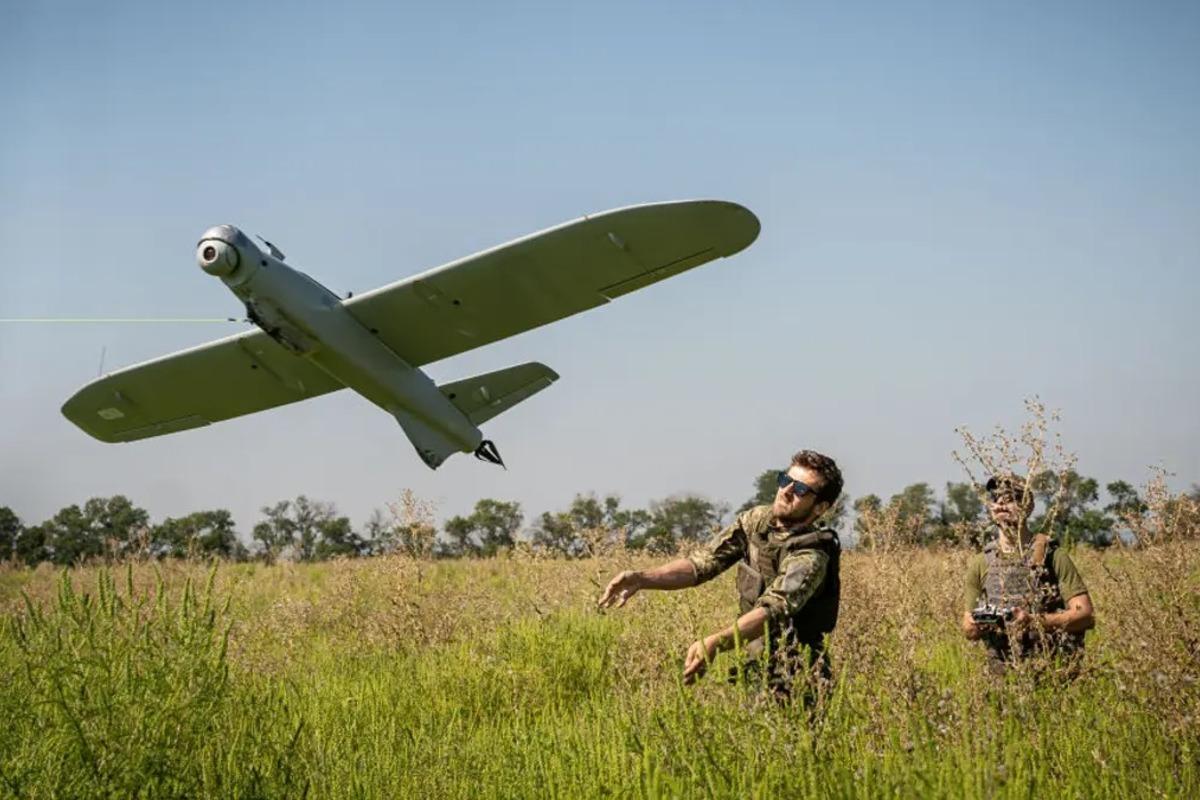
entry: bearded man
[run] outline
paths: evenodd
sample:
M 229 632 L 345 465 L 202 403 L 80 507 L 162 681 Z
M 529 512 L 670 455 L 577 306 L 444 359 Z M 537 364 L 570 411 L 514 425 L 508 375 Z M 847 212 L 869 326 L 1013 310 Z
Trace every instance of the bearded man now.
M 820 528 L 816 522 L 834 505 L 843 488 L 843 477 L 832 458 L 804 449 L 793 456 L 788 471 L 779 473 L 777 493 L 772 504 L 747 509 L 699 551 L 649 570 L 621 572 L 610 581 L 599 601 L 599 607 L 622 606 L 641 589 L 675 590 L 703 584 L 736 564 L 740 615 L 732 626 L 695 641 L 686 653 L 683 677 L 687 684 L 702 676 L 717 653 L 732 648 L 738 640 L 753 659 L 750 666 L 753 673 L 765 670 L 769 687 L 781 699 L 789 694 L 793 680 L 804 671 L 817 680 L 829 680 L 829 663 L 825 651 L 826 637 L 836 626 L 840 591 L 840 542 L 835 531 Z

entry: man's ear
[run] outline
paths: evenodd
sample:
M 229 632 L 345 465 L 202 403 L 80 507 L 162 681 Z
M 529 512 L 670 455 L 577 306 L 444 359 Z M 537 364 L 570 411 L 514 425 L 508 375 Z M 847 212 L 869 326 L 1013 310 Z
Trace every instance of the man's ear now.
M 816 504 L 815 504 L 813 509 L 814 515 L 813 520 L 818 519 L 826 513 L 831 508 L 832 504 L 828 501 L 822 501 Z

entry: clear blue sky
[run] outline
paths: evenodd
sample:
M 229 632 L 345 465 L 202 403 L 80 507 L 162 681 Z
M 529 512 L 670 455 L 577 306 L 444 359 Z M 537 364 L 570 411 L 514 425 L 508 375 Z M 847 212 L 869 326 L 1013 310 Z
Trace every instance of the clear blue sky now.
M 124 493 L 159 517 L 212 507 L 231 507 L 246 535 L 261 505 L 302 493 L 333 502 L 358 521 L 406 487 L 439 504 L 439 516 L 466 511 L 480 497 L 521 500 L 528 515 L 566 506 L 575 491 L 618 492 L 632 505 L 686 490 L 739 504 L 757 473 L 806 445 L 837 457 L 852 495 L 963 478 L 950 456 L 958 423 L 982 430 L 1022 419 L 1022 398 L 1035 394 L 1064 413 L 1063 432 L 1085 475 L 1142 482 L 1151 463 L 1176 471 L 1180 487 L 1200 479 L 1200 325 L 1200 5 L 1189 3 L 820 4 L 764 3 L 411 4 L 121 3 L 8 3 L 0 13 L 0 316 L 223 316 L 241 313 L 233 295 L 194 265 L 193 244 L 206 227 L 227 221 L 272 239 L 302 268 L 336 291 L 361 291 L 582 214 L 634 203 L 701 196 L 738 201 L 759 215 L 764 231 L 752 248 L 588 313 L 433 366 L 432 377 L 445 381 L 536 358 L 562 373 L 556 386 L 485 426 L 510 464 L 507 473 L 460 456 L 435 473 L 424 468 L 391 418 L 349 392 L 157 440 L 114 446 L 94 442 L 60 416 L 61 401 L 96 374 L 102 347 L 109 370 L 232 332 L 232 326 L 0 326 L 0 501 L 32 523 L 88 496 Z

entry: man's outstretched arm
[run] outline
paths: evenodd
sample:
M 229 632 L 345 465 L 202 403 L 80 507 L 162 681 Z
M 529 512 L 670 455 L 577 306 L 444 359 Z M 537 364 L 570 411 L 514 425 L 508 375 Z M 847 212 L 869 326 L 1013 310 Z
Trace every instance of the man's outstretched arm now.
M 651 589 L 670 590 L 691 587 L 697 584 L 697 575 L 692 562 L 685 558 L 679 558 L 655 568 L 643 571 L 624 571 L 615 576 L 607 586 L 598 602 L 599 607 L 604 608 L 615 606 L 621 608 L 639 589 Z
M 686 558 L 678 558 L 651 570 L 621 572 L 611 580 L 598 602 L 599 608 L 622 607 L 639 589 L 652 589 L 669 590 L 691 587 L 709 580 L 738 561 L 745 554 L 746 538 L 739 517 L 734 523 L 720 532 L 705 546 Z

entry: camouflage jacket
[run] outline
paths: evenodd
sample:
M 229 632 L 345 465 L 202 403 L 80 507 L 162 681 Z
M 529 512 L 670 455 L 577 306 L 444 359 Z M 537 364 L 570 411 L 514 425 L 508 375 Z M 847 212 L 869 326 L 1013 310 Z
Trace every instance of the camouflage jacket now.
M 833 630 L 837 619 L 840 590 L 840 544 L 836 532 L 812 527 L 786 528 L 777 519 L 769 506 L 759 506 L 740 513 L 733 523 L 720 532 L 705 546 L 689 556 L 700 584 L 736 565 L 738 569 L 737 585 L 742 613 L 758 607 L 766 610 L 773 640 L 782 636 L 789 643 L 802 643 L 819 648 L 823 636 Z

